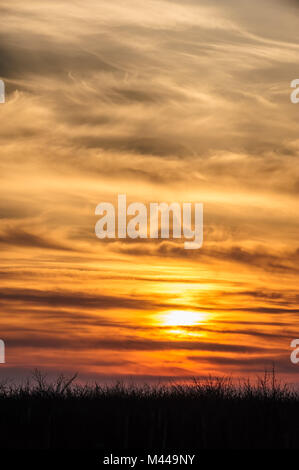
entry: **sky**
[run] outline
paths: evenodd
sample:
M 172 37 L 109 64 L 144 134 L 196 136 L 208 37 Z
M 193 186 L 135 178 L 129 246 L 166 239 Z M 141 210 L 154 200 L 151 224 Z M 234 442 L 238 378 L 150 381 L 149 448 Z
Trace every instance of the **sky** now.
M 43 0 L 2 0 L 0 8 L 0 77 L 6 84 L 6 104 L 0 104 L 0 249 L 0 336 L 5 342 L 6 364 L 0 366 L 1 377 L 23 378 L 36 367 L 50 374 L 78 372 L 81 379 L 107 380 L 127 377 L 144 381 L 214 375 L 251 378 L 274 365 L 280 377 L 296 383 L 299 367 L 290 362 L 290 342 L 299 336 L 298 323 L 299 303 L 298 280 L 299 276 L 298 207 L 299 179 L 299 107 L 290 102 L 290 82 L 299 76 L 299 1 L 233 0 L 220 1 L 196 0 L 125 0 Z M 204 244 L 200 250 L 185 250 L 181 240 L 99 240 L 95 235 L 95 208 L 102 200 L 116 204 L 118 194 L 126 194 L 129 202 L 200 202 L 204 204 Z

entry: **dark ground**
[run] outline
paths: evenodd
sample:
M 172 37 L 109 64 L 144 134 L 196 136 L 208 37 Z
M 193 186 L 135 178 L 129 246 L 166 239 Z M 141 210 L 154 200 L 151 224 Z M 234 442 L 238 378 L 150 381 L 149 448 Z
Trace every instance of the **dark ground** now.
M 76 385 L 67 379 L 61 378 L 54 384 L 47 384 L 40 373 L 35 373 L 35 382 L 20 386 L 0 385 L 0 448 L 5 449 L 91 449 L 95 450 L 112 449 L 141 449 L 149 451 L 153 449 L 174 449 L 178 452 L 184 449 L 299 449 L 299 394 L 276 383 L 274 376 L 267 375 L 255 385 L 247 383 L 235 386 L 227 379 L 212 379 L 187 386 L 174 385 L 166 387 L 127 387 L 120 384 L 113 387 L 85 386 Z

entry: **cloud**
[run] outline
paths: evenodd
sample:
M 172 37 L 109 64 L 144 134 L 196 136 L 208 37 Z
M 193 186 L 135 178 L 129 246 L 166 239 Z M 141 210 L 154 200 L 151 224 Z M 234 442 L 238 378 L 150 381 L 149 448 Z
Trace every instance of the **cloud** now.
M 211 260 L 238 263 L 263 269 L 269 271 L 296 273 L 298 272 L 297 266 L 298 250 L 297 248 L 292 252 L 277 253 L 271 252 L 263 247 L 259 246 L 249 249 L 239 246 L 228 246 L 214 245 L 210 243 L 204 244 L 203 248 L 197 251 L 184 249 L 183 242 L 171 241 L 166 240 L 158 241 L 149 240 L 142 243 L 131 240 L 124 241 L 122 240 L 110 244 L 111 250 L 127 254 L 143 256 L 160 256 L 172 258 L 180 258 L 193 260 L 197 262 L 199 261 L 206 262 L 207 258 Z
M 235 368 L 243 374 L 256 373 L 263 373 L 266 371 L 272 371 L 274 365 L 276 374 L 294 374 L 297 368 L 291 362 L 287 354 L 284 355 L 274 355 L 270 356 L 268 355 L 260 357 L 236 357 L 214 356 L 210 357 L 194 356 L 188 356 L 188 359 L 199 364 L 208 364 L 212 367 L 229 367 L 230 369 Z
M 153 301 L 142 298 L 136 298 L 124 296 L 117 296 L 97 294 L 92 295 L 81 292 L 75 292 L 62 290 L 58 291 L 44 291 L 31 289 L 19 289 L 9 288 L 7 289 L 2 289 L 0 293 L 0 301 L 8 301 L 16 303 L 28 303 L 32 305 L 39 305 L 74 308 L 101 309 L 105 310 L 113 308 L 150 309 L 160 304 Z
M 48 239 L 44 237 L 33 234 L 20 229 L 9 229 L 5 232 L 0 234 L 0 244 L 16 246 L 23 248 L 29 247 L 49 249 L 54 250 L 73 251 L 73 249 L 71 248 Z
M 8 335 L 13 350 L 24 347 L 29 355 L 25 360 L 20 351 L 10 359 L 26 368 L 28 361 L 52 364 L 60 360 L 61 351 L 74 353 L 74 344 L 87 355 L 90 348 L 119 352 L 123 357 L 110 358 L 113 373 L 125 372 L 150 376 L 163 372 L 163 358 L 156 351 L 167 351 L 174 373 L 185 374 L 191 368 L 178 353 L 188 350 L 233 354 L 236 363 L 217 364 L 227 371 L 243 366 L 235 355 L 244 353 L 270 355 L 269 347 L 285 348 L 286 335 L 293 331 L 298 308 L 298 193 L 299 169 L 298 108 L 290 103 L 290 81 L 296 77 L 298 60 L 298 17 L 291 3 L 273 0 L 270 9 L 267 0 L 212 2 L 208 0 L 126 2 L 122 0 L 50 1 L 1 1 L 0 74 L 6 85 L 7 101 L 0 109 L 1 129 L 0 167 L 1 201 L 0 207 L 2 256 L 0 301 L 2 311 L 1 330 Z M 95 208 L 100 201 L 115 202 L 117 193 L 127 193 L 129 200 L 147 203 L 157 201 L 204 202 L 205 233 L 203 249 L 191 253 L 174 241 L 100 241 L 94 236 Z M 168 341 L 168 329 L 149 327 L 145 319 L 167 309 L 192 309 L 209 313 L 216 322 L 205 326 L 206 341 Z M 228 344 L 221 345 L 215 336 L 225 334 Z M 97 361 L 109 370 L 107 357 Z M 87 373 L 87 357 L 80 366 Z M 70 369 L 72 359 L 66 358 L 65 367 Z
M 42 348 L 47 349 L 49 348 L 73 350 L 103 350 L 126 351 L 177 351 L 182 350 L 212 352 L 229 352 L 245 354 L 255 354 L 261 352 L 265 352 L 265 348 L 238 344 L 227 344 L 199 341 L 169 341 L 132 338 L 128 337 L 121 339 L 114 339 L 82 338 L 74 336 L 68 338 L 46 335 L 30 335 L 26 336 L 22 335 L 19 336 L 15 335 L 6 341 L 9 348 Z

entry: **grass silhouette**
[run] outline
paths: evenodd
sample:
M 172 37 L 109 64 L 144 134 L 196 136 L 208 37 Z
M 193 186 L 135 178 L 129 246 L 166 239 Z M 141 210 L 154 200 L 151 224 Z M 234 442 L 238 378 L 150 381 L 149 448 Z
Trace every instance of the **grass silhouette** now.
M 75 383 L 76 376 L 69 378 L 61 376 L 53 383 L 48 383 L 45 376 L 39 371 L 35 371 L 33 379 L 22 385 L 11 385 L 3 382 L 0 386 L 0 448 L 5 449 L 139 449 L 147 450 L 158 449 L 245 449 L 299 448 L 298 424 L 299 420 L 299 393 L 277 382 L 274 371 L 266 374 L 253 384 L 248 380 L 235 385 L 230 378 L 210 378 L 206 380 L 195 380 L 189 385 L 174 384 L 157 386 L 129 386 L 119 383 L 113 386 L 87 385 L 83 386 Z

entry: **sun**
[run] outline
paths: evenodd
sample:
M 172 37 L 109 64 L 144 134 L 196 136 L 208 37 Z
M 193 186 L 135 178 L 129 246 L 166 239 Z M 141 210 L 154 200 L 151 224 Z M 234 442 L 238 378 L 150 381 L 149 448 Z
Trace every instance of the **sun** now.
M 195 325 L 203 321 L 205 316 L 204 314 L 200 312 L 180 310 L 172 310 L 163 315 L 163 322 L 165 326 L 190 326 Z

